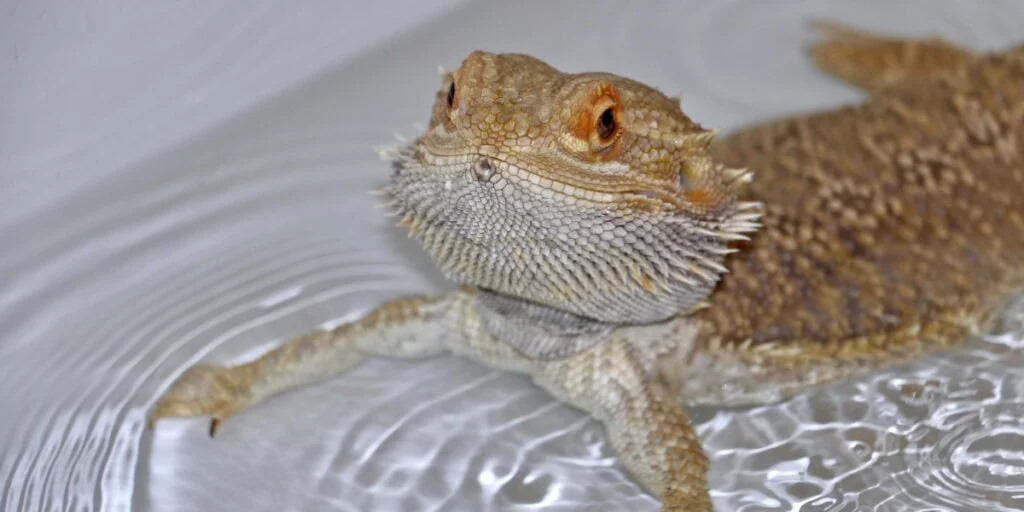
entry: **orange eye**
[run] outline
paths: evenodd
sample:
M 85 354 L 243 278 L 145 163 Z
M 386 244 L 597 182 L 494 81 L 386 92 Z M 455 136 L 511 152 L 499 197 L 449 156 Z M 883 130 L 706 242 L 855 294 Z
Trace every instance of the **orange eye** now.
M 606 81 L 599 81 L 589 84 L 573 98 L 574 108 L 569 124 L 570 131 L 566 143 L 568 148 L 583 153 L 586 158 L 596 161 L 608 161 L 617 157 L 624 143 L 624 110 L 615 87 Z
M 589 112 L 585 117 L 590 120 L 586 136 L 591 152 L 600 160 L 615 158 L 621 143 L 621 137 L 622 127 L 621 123 L 622 109 L 618 95 L 614 87 L 609 84 L 602 84 L 593 90 L 589 99 Z

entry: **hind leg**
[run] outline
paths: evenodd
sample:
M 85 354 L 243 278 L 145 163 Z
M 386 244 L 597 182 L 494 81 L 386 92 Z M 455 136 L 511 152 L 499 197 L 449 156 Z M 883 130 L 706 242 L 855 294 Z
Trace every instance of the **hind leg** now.
M 755 354 L 699 352 L 692 355 L 681 369 L 678 363 L 663 367 L 657 378 L 684 406 L 743 407 L 774 403 L 819 386 L 860 375 L 882 365 L 881 361 L 848 361 L 820 357 L 803 363 L 782 358 L 760 357 Z
M 971 52 L 938 38 L 918 39 L 894 37 L 871 33 L 833 22 L 816 21 L 811 24 L 822 36 L 821 40 L 811 45 L 809 53 L 816 65 L 825 72 L 847 82 L 867 90 L 872 91 L 915 80 L 929 78 L 959 67 L 976 57 Z
M 916 323 L 899 329 L 841 341 L 784 341 L 716 350 L 699 349 L 691 352 L 671 355 L 660 361 L 657 377 L 678 399 L 680 403 L 690 406 L 738 407 L 772 403 L 816 387 L 859 376 L 878 369 L 904 363 L 920 356 L 958 346 L 978 331 L 978 318 L 951 313 L 926 322 Z

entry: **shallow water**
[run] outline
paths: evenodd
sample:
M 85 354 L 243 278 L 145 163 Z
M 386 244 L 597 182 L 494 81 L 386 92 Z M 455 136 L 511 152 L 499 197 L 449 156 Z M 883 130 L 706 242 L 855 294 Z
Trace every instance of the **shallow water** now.
M 181 81 L 161 79 L 73 126 L 56 124 L 45 140 L 20 131 L 3 150 L 0 291 L 0 510 L 33 510 L 657 510 L 657 505 L 622 472 L 598 424 L 533 387 L 527 380 L 452 357 L 413 362 L 374 360 L 333 381 L 289 394 L 229 421 L 212 441 L 202 420 L 164 421 L 153 434 L 142 428 L 146 410 L 175 376 L 196 361 L 235 362 L 247 359 L 294 334 L 356 317 L 386 297 L 448 288 L 410 241 L 393 228 L 366 191 L 381 186 L 388 170 L 370 148 L 428 116 L 439 61 L 452 69 L 471 48 L 532 52 L 565 69 L 607 69 L 683 93 L 683 106 L 697 121 L 726 130 L 765 117 L 854 101 L 858 94 L 815 73 L 799 49 L 809 38 L 801 24 L 811 17 L 829 16 L 882 30 L 940 34 L 982 48 L 1013 42 L 1024 24 L 1024 6 L 1018 3 L 930 2 L 893 12 L 877 1 L 853 2 L 670 2 L 624 11 L 618 2 L 560 2 L 537 17 L 543 3 L 463 3 L 446 11 L 413 13 L 382 42 L 338 49 L 325 31 L 274 32 L 270 27 L 292 20 L 269 3 L 253 8 L 181 17 L 195 21 L 164 54 L 202 54 Z M 893 511 L 1024 510 L 1024 307 L 1016 307 L 1008 332 L 973 341 L 964 349 L 801 395 L 779 404 L 744 410 L 692 411 L 713 461 L 710 480 L 720 510 Z M 189 92 L 180 120 L 159 101 L 176 86 Z M 310 24 L 331 17 L 355 31 L 355 24 L 325 7 L 302 14 Z M 304 47 L 310 55 L 285 58 L 271 45 Z M 239 75 L 278 87 L 241 86 Z M 216 111 L 237 94 L 246 104 Z M 367 17 L 382 27 L 389 17 Z

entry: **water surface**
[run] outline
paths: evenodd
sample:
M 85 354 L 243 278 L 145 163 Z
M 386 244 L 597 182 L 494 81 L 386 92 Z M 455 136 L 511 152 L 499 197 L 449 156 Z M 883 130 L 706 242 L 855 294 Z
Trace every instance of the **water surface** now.
M 330 49 L 329 15 L 341 29 L 357 25 L 325 7 L 301 15 L 321 31 L 274 32 L 293 16 L 269 4 L 194 16 L 177 39 L 113 72 L 128 75 L 171 55 L 194 55 L 160 71 L 186 69 L 192 81 L 151 80 L 71 129 L 56 122 L 48 139 L 23 137 L 4 151 L 0 241 L 0 507 L 4 510 L 303 510 L 307 511 L 432 510 L 657 510 L 657 504 L 623 474 L 597 423 L 549 397 L 526 380 L 449 356 L 418 362 L 374 360 L 333 381 L 291 393 L 226 422 L 218 439 L 209 439 L 204 420 L 162 421 L 155 433 L 143 429 L 146 410 L 179 372 L 199 361 L 230 363 L 248 359 L 295 334 L 354 318 L 388 297 L 450 288 L 365 193 L 383 184 L 389 170 L 370 149 L 428 117 L 439 62 L 453 69 L 472 48 L 533 53 L 566 70 L 612 70 L 682 94 L 684 108 L 701 123 L 728 130 L 747 122 L 855 101 L 859 93 L 816 74 L 800 49 L 810 38 L 802 23 L 824 15 L 883 30 L 941 34 L 982 49 L 1013 42 L 1024 23 L 1024 8 L 1016 2 L 928 2 L 887 10 L 888 2 L 744 2 L 652 1 L 625 10 L 623 2 L 469 2 L 417 14 L 422 22 L 387 27 L 389 37 L 344 50 Z M 971 341 L 965 348 L 751 410 L 693 411 L 713 462 L 709 479 L 720 510 L 893 511 L 1024 510 L 1024 308 L 1018 308 L 1006 332 Z M 200 81 L 188 99 L 204 109 L 164 108 L 160 94 Z M 203 94 L 218 98 L 218 118 Z M 228 109 L 232 93 L 246 100 Z M 388 17 L 367 18 L 385 28 Z

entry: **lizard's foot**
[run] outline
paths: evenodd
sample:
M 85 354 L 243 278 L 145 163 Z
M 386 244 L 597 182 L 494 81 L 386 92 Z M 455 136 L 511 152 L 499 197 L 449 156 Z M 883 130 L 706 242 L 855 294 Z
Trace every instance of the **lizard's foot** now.
M 339 326 L 332 331 L 316 331 L 297 336 L 254 360 L 236 366 L 196 365 L 184 372 L 158 400 L 146 423 L 150 427 L 161 418 L 185 417 L 207 415 L 211 417 L 210 436 L 214 436 L 223 421 L 241 411 L 287 390 L 323 380 L 346 371 L 362 361 L 367 353 L 399 357 L 425 357 L 443 352 L 451 313 L 461 314 L 460 309 L 453 310 L 453 302 L 464 300 L 462 294 L 452 294 L 433 298 L 407 297 L 389 301 L 359 320 Z
M 251 385 L 251 373 L 246 365 L 229 367 L 200 364 L 190 368 L 179 377 L 158 401 L 148 419 L 147 426 L 151 429 L 155 422 L 161 418 L 186 417 L 208 415 L 212 417 L 209 432 L 211 438 L 215 435 L 221 422 L 252 404 Z
M 810 55 L 817 66 L 825 72 L 859 87 L 869 90 L 876 90 L 903 82 L 930 77 L 961 66 L 975 57 L 972 53 L 938 38 L 918 39 L 884 36 L 863 31 L 834 22 L 819 20 L 810 25 L 823 37 L 810 47 Z

